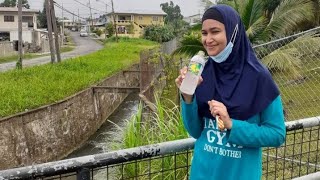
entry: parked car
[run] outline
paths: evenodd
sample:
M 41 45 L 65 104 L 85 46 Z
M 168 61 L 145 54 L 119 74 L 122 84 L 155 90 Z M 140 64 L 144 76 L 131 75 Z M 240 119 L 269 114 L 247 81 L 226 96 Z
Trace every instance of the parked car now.
M 87 37 L 88 36 L 88 32 L 84 30 L 81 30 L 80 33 L 80 37 Z

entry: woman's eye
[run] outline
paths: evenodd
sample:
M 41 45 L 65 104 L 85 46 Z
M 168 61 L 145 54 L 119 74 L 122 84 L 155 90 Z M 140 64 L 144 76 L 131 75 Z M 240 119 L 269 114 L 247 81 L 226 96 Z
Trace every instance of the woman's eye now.
M 207 35 L 207 32 L 201 32 L 202 35 Z

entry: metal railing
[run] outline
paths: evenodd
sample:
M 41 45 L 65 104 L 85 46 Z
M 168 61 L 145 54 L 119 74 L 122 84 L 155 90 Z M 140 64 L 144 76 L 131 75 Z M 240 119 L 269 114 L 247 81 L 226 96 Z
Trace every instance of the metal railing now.
M 195 139 L 191 138 L 188 139 L 178 140 L 116 151 L 75 158 L 18 168 L 0 171 L 0 180 L 5 179 L 100 179 L 180 179 L 188 179 L 188 175 Z M 319 146 L 320 138 L 320 116 L 316 117 L 298 120 L 296 121 L 286 122 L 287 135 L 285 144 L 278 148 L 265 148 L 263 151 L 263 179 L 291 179 L 320 171 L 320 150 Z M 312 175 L 320 178 L 319 173 Z

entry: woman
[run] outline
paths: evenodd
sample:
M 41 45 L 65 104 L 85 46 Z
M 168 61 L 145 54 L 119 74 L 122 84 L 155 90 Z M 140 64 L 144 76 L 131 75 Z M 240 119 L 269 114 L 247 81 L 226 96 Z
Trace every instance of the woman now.
M 199 84 L 194 95 L 182 94 L 182 112 L 183 122 L 185 127 L 191 136 L 197 139 L 194 150 L 194 156 L 192 162 L 190 179 L 194 180 L 203 179 L 228 179 L 232 180 L 237 179 L 261 179 L 262 173 L 262 147 L 276 147 L 281 145 L 285 140 L 286 133 L 285 128 L 283 110 L 279 91 L 267 69 L 257 59 L 248 39 L 243 25 L 239 16 L 235 10 L 228 6 L 224 5 L 217 5 L 208 9 L 204 14 L 202 18 L 202 43 L 208 54 L 209 58 L 206 63 L 200 79 Z M 186 68 L 181 70 L 180 75 L 176 80 L 176 83 L 179 88 L 186 72 Z M 215 117 L 221 120 L 220 124 L 224 130 L 220 130 Z

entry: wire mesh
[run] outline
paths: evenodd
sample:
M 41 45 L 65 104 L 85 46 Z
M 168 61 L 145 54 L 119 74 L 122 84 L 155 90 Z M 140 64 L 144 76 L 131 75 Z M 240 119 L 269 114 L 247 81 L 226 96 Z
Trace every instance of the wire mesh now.
M 313 117 L 320 114 L 320 57 L 320 27 L 282 39 L 257 46 L 254 47 L 257 57 L 267 66 L 280 89 L 284 107 L 285 116 L 287 121 L 309 117 Z

